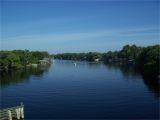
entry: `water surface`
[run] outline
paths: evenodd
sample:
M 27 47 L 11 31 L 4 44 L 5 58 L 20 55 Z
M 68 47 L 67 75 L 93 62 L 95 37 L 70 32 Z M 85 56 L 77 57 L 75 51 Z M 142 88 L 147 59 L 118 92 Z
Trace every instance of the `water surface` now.
M 72 118 L 79 119 L 83 118 L 88 119 L 101 119 L 99 118 L 108 119 L 132 119 L 136 118 L 141 119 L 158 119 L 159 105 L 159 99 L 158 82 L 150 82 L 150 80 L 144 79 L 142 75 L 131 68 L 133 67 L 119 65 L 115 65 L 100 63 L 76 62 L 76 67 L 73 61 L 55 60 L 52 65 L 46 68 L 34 69 L 22 71 L 11 71 L 8 73 L 1 73 L 1 84 L 0 89 L 1 93 L 0 106 L 3 107 L 15 106 L 20 104 L 20 102 L 23 102 L 25 106 L 25 119 L 56 119 L 63 118 L 61 119 Z

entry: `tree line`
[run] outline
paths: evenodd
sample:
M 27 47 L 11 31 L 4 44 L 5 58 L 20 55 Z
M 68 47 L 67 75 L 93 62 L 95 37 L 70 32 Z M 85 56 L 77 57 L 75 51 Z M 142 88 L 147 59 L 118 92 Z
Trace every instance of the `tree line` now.
M 68 53 L 58 54 L 54 55 L 54 58 L 58 59 L 71 60 L 76 60 L 93 62 L 96 61 L 110 62 L 114 63 L 116 62 L 123 63 L 127 63 L 134 64 L 135 68 L 141 71 L 142 73 L 147 74 L 153 76 L 158 76 L 159 74 L 159 69 L 160 51 L 160 45 L 156 45 L 145 47 L 141 47 L 134 45 L 125 45 L 121 50 L 117 51 L 109 51 L 105 53 L 92 52 L 84 53 Z
M 46 57 L 50 57 L 49 53 L 45 51 L 39 52 L 41 51 L 37 51 L 21 50 L 14 50 L 12 51 L 0 51 L 0 68 L 1 72 L 3 70 L 13 69 L 17 69 L 24 68 L 30 65 L 31 64 L 38 64 L 39 60 L 40 60 Z
M 138 47 L 135 45 L 126 45 L 121 49 L 123 50 L 117 51 L 109 51 L 105 53 L 92 52 L 84 53 L 68 53 L 56 54 L 54 57 L 57 59 L 74 60 L 88 61 L 92 62 L 96 60 L 97 58 L 100 61 L 109 61 L 113 62 L 120 61 L 135 61 L 144 48 L 145 47 Z

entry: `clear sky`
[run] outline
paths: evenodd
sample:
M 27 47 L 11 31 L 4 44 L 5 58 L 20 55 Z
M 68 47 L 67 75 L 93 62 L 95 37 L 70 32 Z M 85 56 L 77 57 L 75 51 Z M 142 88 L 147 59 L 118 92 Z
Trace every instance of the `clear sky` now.
M 135 44 L 139 46 L 145 46 L 152 45 L 160 43 L 159 38 L 159 27 L 160 27 L 158 19 L 159 19 L 159 7 L 160 3 L 156 0 L 99 0 L 101 1 L 95 0 L 74 0 L 61 0 L 57 1 L 53 0 L 27 0 L 0 0 L 1 9 L 0 13 L 1 32 L 1 49 L 6 50 L 18 49 L 39 50 L 43 50 L 48 51 L 51 53 L 74 52 L 87 52 L 92 51 L 105 52 L 109 50 L 118 50 L 122 48 L 125 44 Z

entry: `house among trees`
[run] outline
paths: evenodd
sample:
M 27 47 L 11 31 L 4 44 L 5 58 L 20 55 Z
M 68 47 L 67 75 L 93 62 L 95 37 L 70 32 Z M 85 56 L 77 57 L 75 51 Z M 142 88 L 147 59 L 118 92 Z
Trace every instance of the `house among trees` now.
M 42 65 L 46 66 L 46 65 L 50 64 L 50 58 L 45 58 L 41 60 L 39 60 L 39 64 Z

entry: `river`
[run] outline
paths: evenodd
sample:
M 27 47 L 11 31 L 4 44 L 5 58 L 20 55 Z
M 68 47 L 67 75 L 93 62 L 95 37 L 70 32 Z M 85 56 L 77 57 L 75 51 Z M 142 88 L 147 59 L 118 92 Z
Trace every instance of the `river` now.
M 69 118 L 80 119 L 135 119 L 158 119 L 159 105 L 160 100 L 159 97 L 159 93 L 158 82 L 152 82 L 144 78 L 140 73 L 136 72 L 133 68 L 129 66 L 108 64 L 100 63 L 78 62 L 73 61 L 61 60 L 54 60 L 52 64 L 48 67 L 42 67 L 38 69 L 23 70 L 15 71 L 11 71 L 7 73 L 1 73 L 0 100 L 0 106 L 3 108 L 13 106 L 18 106 L 22 101 L 24 105 L 25 115 L 25 119 L 65 119 Z

